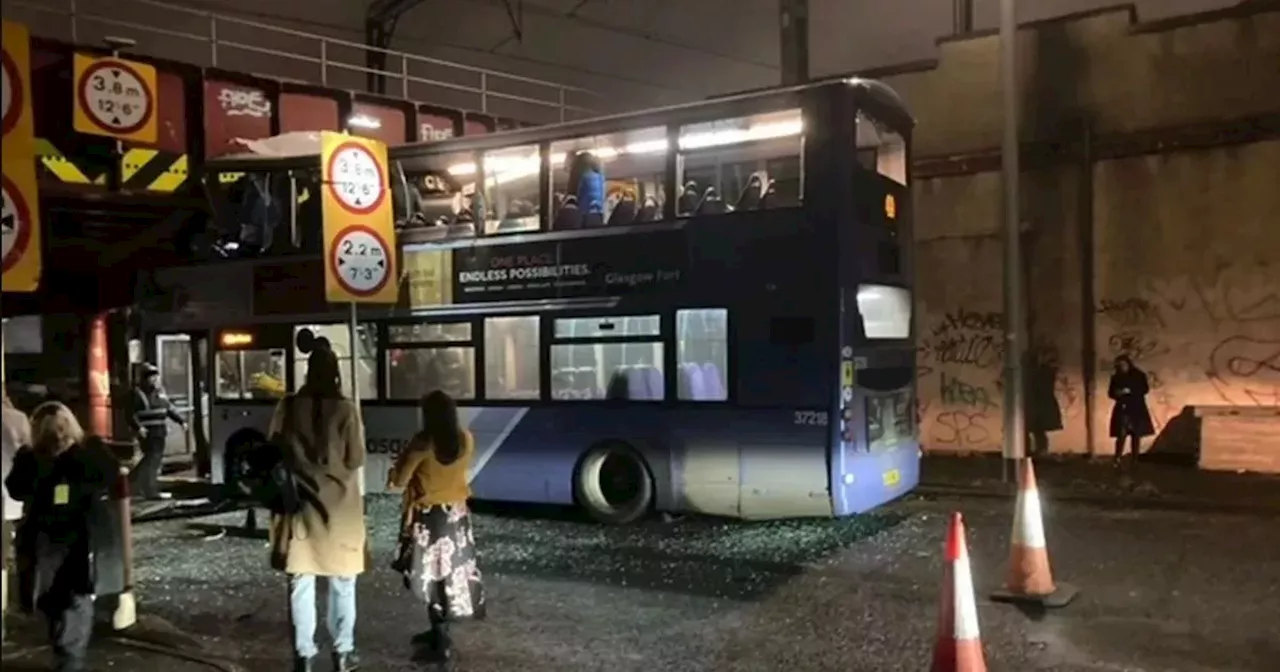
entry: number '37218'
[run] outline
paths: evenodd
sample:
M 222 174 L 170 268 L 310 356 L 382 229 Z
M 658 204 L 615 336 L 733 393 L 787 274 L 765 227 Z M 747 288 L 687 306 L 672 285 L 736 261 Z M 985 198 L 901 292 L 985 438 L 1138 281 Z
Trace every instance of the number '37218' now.
M 829 414 L 824 411 L 799 410 L 794 412 L 793 419 L 793 425 L 814 426 L 827 426 L 829 421 Z

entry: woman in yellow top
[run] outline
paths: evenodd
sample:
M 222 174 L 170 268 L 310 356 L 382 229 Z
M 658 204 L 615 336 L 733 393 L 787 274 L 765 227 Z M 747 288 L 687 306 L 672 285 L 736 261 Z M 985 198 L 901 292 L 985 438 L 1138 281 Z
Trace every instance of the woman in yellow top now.
M 461 428 L 455 402 L 441 390 L 425 396 L 422 403 L 422 428 L 412 439 L 389 474 L 388 488 L 403 489 L 401 541 L 395 568 L 403 574 L 406 587 L 428 607 L 430 630 L 414 640 L 424 646 L 426 657 L 439 663 L 452 657 L 447 625 L 452 620 L 484 617 L 485 602 L 467 501 L 471 494 L 468 477 L 474 451 L 474 440 L 469 432 Z

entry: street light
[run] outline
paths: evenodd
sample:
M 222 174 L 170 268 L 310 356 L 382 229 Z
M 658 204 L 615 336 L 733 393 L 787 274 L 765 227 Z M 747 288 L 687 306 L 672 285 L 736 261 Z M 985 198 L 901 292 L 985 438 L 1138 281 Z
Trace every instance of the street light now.
M 1020 230 L 1018 89 L 1016 36 L 1017 30 L 1016 0 L 1001 0 L 999 30 L 1003 114 L 1002 163 L 1002 176 L 1004 240 L 1004 356 L 1005 364 L 1004 405 L 1003 478 L 1008 482 L 1010 461 L 1025 458 L 1025 397 L 1022 354 L 1026 347 L 1025 338 L 1026 330 L 1022 278 L 1022 255 Z

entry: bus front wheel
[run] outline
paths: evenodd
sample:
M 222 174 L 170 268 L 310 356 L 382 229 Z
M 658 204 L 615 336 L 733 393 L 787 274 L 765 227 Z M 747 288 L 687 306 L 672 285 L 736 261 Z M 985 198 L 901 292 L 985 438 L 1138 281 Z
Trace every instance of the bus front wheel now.
M 232 497 L 237 499 L 248 497 L 249 493 L 247 478 L 250 472 L 250 458 L 255 448 L 265 443 L 265 438 L 259 433 L 253 430 L 246 429 L 235 433 L 228 440 L 225 445 L 223 479 L 224 486 Z
M 640 453 L 631 446 L 621 442 L 610 442 L 592 447 L 582 458 L 577 469 L 574 486 L 577 501 L 591 517 L 602 523 L 620 525 L 632 523 L 646 515 L 652 507 L 654 496 L 654 483 L 646 461 Z

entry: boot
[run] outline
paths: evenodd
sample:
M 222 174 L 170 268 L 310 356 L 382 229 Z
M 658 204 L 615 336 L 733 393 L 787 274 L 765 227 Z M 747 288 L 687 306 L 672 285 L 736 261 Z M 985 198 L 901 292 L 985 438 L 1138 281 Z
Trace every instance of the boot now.
M 312 658 L 296 657 L 295 655 L 293 668 L 294 672 L 313 672 Z
M 341 653 L 333 653 L 333 666 L 334 672 L 353 672 L 359 668 L 360 662 L 358 657 L 355 651 Z
M 422 662 L 435 663 L 447 663 L 452 657 L 451 643 L 446 623 L 432 623 L 431 630 L 413 637 L 413 643 L 420 648 L 416 658 Z

